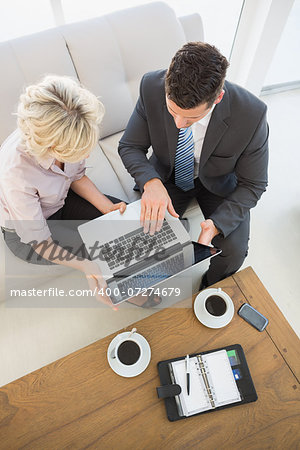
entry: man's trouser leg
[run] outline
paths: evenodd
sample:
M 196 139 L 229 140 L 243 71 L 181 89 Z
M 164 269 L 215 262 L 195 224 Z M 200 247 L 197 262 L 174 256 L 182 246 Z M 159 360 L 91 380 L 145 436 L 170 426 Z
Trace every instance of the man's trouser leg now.
M 222 253 L 212 259 L 206 277 L 207 285 L 211 285 L 235 273 L 241 266 L 248 252 L 248 247 L 250 223 L 250 213 L 248 213 L 244 221 L 229 235 L 225 239 L 220 233 L 212 240 L 212 244 L 216 247 L 221 249 Z M 195 181 L 195 188 L 189 192 L 184 192 L 176 186 L 170 181 L 166 182 L 165 185 L 171 198 L 175 210 L 181 217 L 187 207 L 190 201 L 195 196 L 197 200 L 205 218 L 208 218 L 221 203 L 224 199 L 208 191 L 197 178 Z M 199 222 L 199 235 L 201 228 Z

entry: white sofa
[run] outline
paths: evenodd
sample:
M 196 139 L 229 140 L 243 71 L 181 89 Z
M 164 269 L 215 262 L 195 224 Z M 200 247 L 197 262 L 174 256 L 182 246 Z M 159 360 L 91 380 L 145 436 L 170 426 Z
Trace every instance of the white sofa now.
M 101 138 L 88 162 L 87 174 L 103 193 L 107 193 L 129 202 L 138 198 L 139 194 L 133 191 L 134 181 L 124 168 L 117 151 L 118 142 L 131 114 L 138 96 L 139 81 L 144 73 L 156 69 L 167 68 L 173 55 L 186 41 L 203 40 L 203 28 L 200 16 L 195 14 L 178 19 L 172 9 L 162 2 L 156 2 L 145 5 L 120 11 L 101 17 L 48 30 L 40 33 L 1 43 L 0 48 L 0 96 L 1 100 L 0 119 L 0 145 L 16 127 L 16 118 L 12 113 L 16 111 L 17 102 L 23 87 L 38 80 L 47 73 L 77 77 L 87 88 L 100 97 L 106 108 L 106 113 L 101 129 Z M 1 283 L 0 302 L 5 300 L 4 281 L 13 287 L 53 286 L 53 280 L 59 280 L 58 285 L 63 287 L 83 279 L 81 275 L 61 266 L 36 266 L 28 264 L 18 259 L 7 250 L 1 232 L 0 251 L 1 255 L 0 268 Z M 189 209 L 186 215 L 190 219 L 192 237 L 196 238 L 199 230 L 200 208 L 194 203 Z

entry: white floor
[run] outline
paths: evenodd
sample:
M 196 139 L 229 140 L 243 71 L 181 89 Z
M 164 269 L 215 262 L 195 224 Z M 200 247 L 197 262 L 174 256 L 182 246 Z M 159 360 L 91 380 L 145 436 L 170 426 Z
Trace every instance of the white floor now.
M 262 100 L 268 105 L 268 118 L 270 129 L 270 146 L 269 181 L 268 188 L 257 205 L 252 211 L 252 218 L 249 256 L 242 267 L 251 265 L 299 337 L 300 335 L 300 289 L 298 284 L 300 279 L 300 143 L 299 111 L 300 90 L 292 90 L 287 92 L 264 96 Z
M 300 290 L 298 284 L 300 276 L 299 252 L 300 248 L 300 190 L 299 113 L 300 89 L 289 92 L 266 96 L 262 99 L 269 105 L 270 143 L 270 166 L 269 187 L 256 208 L 252 212 L 250 251 L 244 266 L 252 266 L 295 331 L 300 335 Z M 138 308 L 124 309 L 117 312 L 104 309 L 79 308 L 73 309 L 33 309 L 7 308 L 0 304 L 0 386 L 5 384 L 91 343 L 146 316 L 148 311 Z

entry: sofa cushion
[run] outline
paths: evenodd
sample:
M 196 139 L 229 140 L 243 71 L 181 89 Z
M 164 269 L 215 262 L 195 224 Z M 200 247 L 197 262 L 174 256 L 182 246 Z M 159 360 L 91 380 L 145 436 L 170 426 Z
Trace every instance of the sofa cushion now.
M 185 16 L 179 17 L 179 21 L 183 28 L 186 38 L 187 42 L 199 41 L 203 41 L 204 40 L 204 36 L 203 23 L 200 15 L 196 13 Z
M 152 3 L 138 6 L 134 8 L 127 9 L 111 14 L 107 17 L 118 43 L 125 70 L 127 85 L 130 91 L 134 104 L 138 98 L 139 86 L 142 76 L 147 72 L 165 68 L 169 66 L 171 60 L 176 51 L 186 42 L 186 38 L 183 29 L 174 12 L 166 3 L 160 2 L 152 2 Z
M 60 30 L 66 41 L 80 81 L 101 99 L 105 106 L 106 112 L 101 129 L 102 138 L 119 132 L 125 128 L 138 96 L 138 88 L 141 77 L 146 72 L 167 67 L 174 53 L 186 40 L 183 30 L 175 15 L 174 11 L 165 4 L 158 2 L 112 13 L 102 17 L 61 27 Z
M 97 145 L 89 157 L 86 161 L 86 175 L 90 178 L 100 191 L 105 194 L 110 195 L 127 202 L 129 198 L 121 183 L 117 174 L 115 173 L 114 168 L 111 163 L 106 157 L 101 148 Z
M 76 77 L 76 73 L 64 40 L 58 29 L 52 29 L 43 32 L 1 43 L 0 46 L 0 58 L 2 70 L 0 72 L 0 96 L 1 100 L 0 117 L 0 145 L 4 140 L 16 127 L 16 118 L 12 113 L 16 112 L 19 97 L 24 87 L 29 84 L 37 82 L 43 75 L 48 73 L 60 75 L 66 75 Z
M 135 185 L 134 180 L 130 174 L 129 174 L 124 166 L 120 157 L 117 150 L 119 141 L 123 133 L 124 132 L 120 132 L 99 141 L 99 143 L 105 155 L 109 161 L 123 188 L 126 193 L 127 197 L 130 202 L 134 201 L 140 198 L 140 194 L 132 189 Z
M 66 41 L 77 71 L 78 77 L 82 84 L 93 92 L 101 100 L 105 107 L 106 113 L 103 121 L 101 125 L 101 131 L 103 135 L 108 135 L 125 128 L 129 116 L 133 107 L 133 102 L 126 83 L 126 78 L 122 58 L 119 50 L 119 46 L 108 21 L 105 16 L 87 21 L 74 24 L 67 25 L 61 28 L 63 34 Z

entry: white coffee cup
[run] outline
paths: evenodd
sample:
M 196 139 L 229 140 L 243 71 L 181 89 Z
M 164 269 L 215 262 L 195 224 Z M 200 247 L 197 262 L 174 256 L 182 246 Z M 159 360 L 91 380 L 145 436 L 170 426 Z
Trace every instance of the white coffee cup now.
M 200 292 L 196 298 L 194 305 L 194 310 L 197 317 L 200 322 L 206 326 L 212 328 L 220 328 L 229 324 L 233 317 L 234 313 L 234 306 L 232 301 L 228 294 L 220 288 L 216 289 L 212 288 L 208 288 Z
M 132 366 L 138 363 L 143 356 L 143 352 L 142 348 L 139 343 L 135 338 L 134 333 L 132 336 L 126 337 L 118 335 L 117 337 L 117 341 L 115 345 L 110 354 L 111 358 L 116 360 L 120 364 L 127 366 Z

